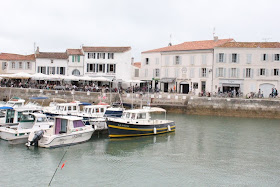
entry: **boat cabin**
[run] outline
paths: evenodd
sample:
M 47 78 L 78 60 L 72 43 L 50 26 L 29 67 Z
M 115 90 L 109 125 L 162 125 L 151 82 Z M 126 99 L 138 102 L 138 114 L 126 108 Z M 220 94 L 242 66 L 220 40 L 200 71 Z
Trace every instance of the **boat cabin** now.
M 25 100 L 17 97 L 14 97 L 10 99 L 6 104 L 8 106 L 14 107 L 12 108 L 20 107 L 24 106 Z
M 6 111 L 5 118 L 3 118 L 3 121 L 0 121 L 1 124 L 8 124 L 19 123 L 19 122 L 27 120 L 27 116 L 23 115 L 26 114 L 27 114 L 35 112 L 39 112 L 42 110 L 38 109 L 26 108 L 21 107 L 19 108 L 11 109 L 7 109 Z
M 90 105 L 88 106 L 84 106 L 83 111 L 79 116 L 88 117 L 92 117 L 96 118 L 99 117 L 103 117 L 107 108 L 110 106 L 108 105 Z
M 74 102 L 72 103 L 63 103 L 57 104 L 56 109 L 56 113 L 65 115 L 69 114 L 78 113 L 80 112 L 80 103 Z
M 157 113 L 164 112 L 165 114 L 165 119 L 166 117 L 166 110 L 161 108 L 153 107 L 143 107 L 143 109 L 139 109 L 127 110 L 124 111 L 122 116 L 121 118 L 125 120 L 134 120 L 138 121 L 151 120 L 151 116 L 150 113 L 155 112 L 159 112 Z

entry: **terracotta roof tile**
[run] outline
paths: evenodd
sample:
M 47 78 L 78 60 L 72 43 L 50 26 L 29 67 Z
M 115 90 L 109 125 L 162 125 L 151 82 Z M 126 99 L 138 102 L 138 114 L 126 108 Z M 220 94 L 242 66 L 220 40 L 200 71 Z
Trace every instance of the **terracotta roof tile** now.
M 280 43 L 278 42 L 229 42 L 231 43 L 226 43 L 222 45 L 221 45 L 217 47 L 226 48 L 280 48 Z
M 13 54 L 9 53 L 0 53 L 0 60 L 10 60 L 21 61 L 19 60 L 26 61 L 35 61 L 35 56 L 34 54 L 28 55 Z
M 59 59 L 68 59 L 68 56 L 66 52 L 63 53 L 59 52 L 39 52 L 39 54 L 36 54 L 36 58 L 44 58 Z
M 66 51 L 68 55 L 83 55 L 83 53 L 81 49 L 67 49 L 67 51 Z
M 97 47 L 83 46 L 84 53 L 85 52 L 125 52 L 131 50 L 131 47 Z
M 133 65 L 134 66 L 138 68 L 141 68 L 141 62 L 134 62 Z
M 181 51 L 198 50 L 213 49 L 213 48 L 224 44 L 228 42 L 232 42 L 235 40 L 231 39 L 220 39 L 216 41 L 212 40 L 196 41 L 186 42 L 176 45 L 160 48 L 158 49 L 150 50 L 142 52 L 143 53 L 160 52 L 177 51 Z

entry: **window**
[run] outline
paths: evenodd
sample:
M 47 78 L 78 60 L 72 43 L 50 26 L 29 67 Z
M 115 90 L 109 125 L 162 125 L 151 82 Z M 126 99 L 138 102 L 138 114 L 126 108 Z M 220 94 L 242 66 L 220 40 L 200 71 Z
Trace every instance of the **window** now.
M 57 67 L 57 74 L 64 75 L 65 75 L 65 67 Z
M 205 65 L 206 63 L 206 55 L 202 55 L 202 64 Z
M 55 72 L 55 67 L 49 67 L 49 74 L 53 74 L 54 76 Z
M 110 73 L 115 73 L 116 69 L 116 64 L 107 64 L 107 72 Z
M 169 64 L 169 56 L 166 56 L 165 59 L 165 66 L 168 66 Z
M 148 75 L 148 69 L 145 69 L 145 77 L 149 76 Z
M 246 78 L 250 78 L 252 73 L 250 72 L 252 72 L 251 68 L 246 68 Z
M 274 60 L 276 61 L 280 61 L 280 54 L 274 54 Z
M 89 64 L 88 62 L 87 67 L 87 72 L 95 72 L 95 64 Z
M 219 61 L 217 62 L 224 62 L 224 53 L 219 53 Z
M 95 59 L 95 53 L 88 53 L 88 59 Z
M 231 77 L 237 77 L 237 69 L 235 68 L 231 68 Z
M 278 76 L 279 74 L 279 69 L 275 69 L 274 68 L 273 73 L 274 76 Z
M 198 89 L 198 83 L 193 83 L 193 89 Z
M 266 69 L 262 68 L 260 70 L 260 75 L 265 75 L 265 70 Z
M 53 63 L 53 60 L 51 60 L 51 63 Z
M 11 65 L 12 69 L 15 69 L 15 62 L 12 62 L 12 67 Z
M 180 56 L 175 56 L 175 63 L 176 65 L 180 64 Z
M 160 70 L 159 69 L 155 69 L 155 77 L 159 77 L 160 75 Z
M 179 77 L 179 69 L 175 69 L 175 77 Z
M 98 70 L 97 68 L 98 72 L 105 72 L 105 64 L 98 64 Z
M 168 69 L 165 69 L 165 77 L 168 77 Z
M 37 69 L 38 73 L 46 74 L 46 67 L 44 66 L 38 66 L 38 71 Z
M 267 61 L 269 59 L 267 57 L 269 56 L 267 54 L 263 54 L 262 57 L 262 61 Z
M 80 71 L 76 69 L 72 71 L 72 75 L 79 76 L 80 75 Z
M 27 62 L 27 67 L 25 68 L 30 69 L 31 69 L 31 65 L 30 62 Z
M 139 77 L 139 69 L 135 69 L 135 77 Z
M 247 54 L 247 64 L 251 64 L 252 58 L 252 54 Z
M 2 62 L 2 70 L 5 70 L 7 67 L 7 63 L 6 62 Z
M 108 59 L 114 59 L 114 53 L 108 53 Z
M 156 58 L 156 64 L 159 64 L 159 58 Z
M 190 59 L 191 65 L 194 65 L 195 61 L 195 57 L 193 56 L 191 56 Z
M 206 77 L 206 72 L 207 74 L 206 68 L 201 68 L 201 71 L 202 75 L 201 73 L 202 77 Z
M 147 66 L 149 63 L 149 58 L 147 58 L 145 60 Z
M 19 69 L 22 69 L 22 62 L 19 62 Z
M 72 55 L 72 62 L 80 62 L 80 55 Z
M 223 77 L 224 68 L 218 68 L 218 77 Z
M 234 53 L 232 55 L 232 62 L 235 63 L 237 62 L 237 55 L 238 54 Z

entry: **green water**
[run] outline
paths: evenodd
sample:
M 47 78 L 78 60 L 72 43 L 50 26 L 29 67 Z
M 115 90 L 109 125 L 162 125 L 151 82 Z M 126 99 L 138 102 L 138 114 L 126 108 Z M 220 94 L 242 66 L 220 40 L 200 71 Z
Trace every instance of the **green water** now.
M 125 139 L 109 139 L 105 136 L 94 137 L 88 142 L 70 147 L 63 160 L 65 167 L 58 170 L 52 182 L 52 186 L 280 186 L 280 121 L 276 120 L 194 116 L 169 114 L 168 118 L 174 120 L 176 124 L 176 133 Z M 36 148 L 28 149 L 23 145 L 10 145 L 5 141 L 0 140 L 0 186 L 47 186 L 55 170 L 67 147 L 52 149 Z

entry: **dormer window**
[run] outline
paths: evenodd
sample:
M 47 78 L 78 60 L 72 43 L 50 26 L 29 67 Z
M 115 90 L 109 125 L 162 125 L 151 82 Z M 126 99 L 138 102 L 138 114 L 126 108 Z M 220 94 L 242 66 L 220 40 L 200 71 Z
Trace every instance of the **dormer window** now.
M 53 60 L 51 60 L 51 63 L 53 63 Z

